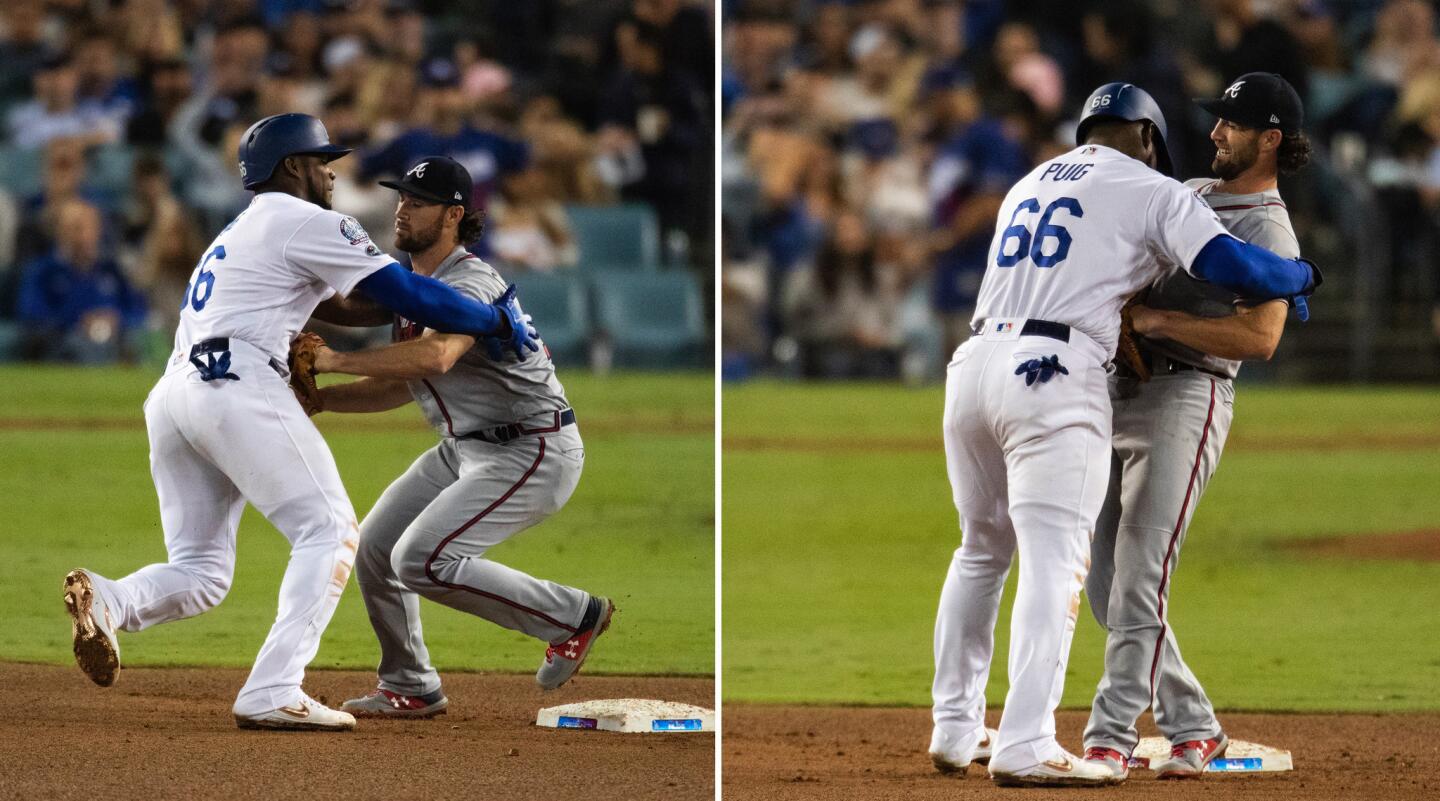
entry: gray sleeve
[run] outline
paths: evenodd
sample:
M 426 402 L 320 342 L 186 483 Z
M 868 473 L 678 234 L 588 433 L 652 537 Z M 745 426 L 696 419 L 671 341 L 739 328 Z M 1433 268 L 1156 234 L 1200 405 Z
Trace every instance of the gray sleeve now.
M 1293 231 L 1288 224 L 1272 217 L 1268 217 L 1261 220 L 1249 241 L 1253 244 L 1264 247 L 1282 257 L 1290 259 L 1299 258 L 1301 254 L 1298 241 Z
M 462 294 L 483 303 L 492 303 L 506 290 L 506 284 L 497 275 L 479 270 L 468 270 L 458 275 L 445 277 L 445 282 Z

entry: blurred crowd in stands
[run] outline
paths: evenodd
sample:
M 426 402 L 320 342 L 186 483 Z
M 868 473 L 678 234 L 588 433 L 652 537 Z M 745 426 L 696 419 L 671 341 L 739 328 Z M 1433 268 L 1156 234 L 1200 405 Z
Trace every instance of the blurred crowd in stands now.
M 486 233 L 475 249 L 505 273 L 571 270 L 583 262 L 565 210 L 576 204 L 644 203 L 655 211 L 668 264 L 713 271 L 714 13 L 708 3 L 682 0 L 6 0 L 0 4 L 0 319 L 18 329 L 23 357 L 88 361 L 135 357 L 145 347 L 168 351 L 186 282 L 205 245 L 251 198 L 239 182 L 236 153 L 239 136 L 259 117 L 295 110 L 322 118 L 333 140 L 358 151 L 331 164 L 338 176 L 332 206 L 359 219 L 378 244 L 392 251 L 395 194 L 375 185 L 426 155 L 448 154 L 468 167 L 487 216 Z
M 1340 253 L 1345 204 L 1356 200 L 1342 178 L 1354 175 L 1384 214 L 1387 263 L 1394 300 L 1416 300 L 1428 322 L 1436 301 L 1436 222 L 1440 199 L 1440 50 L 1434 4 L 1419 0 L 735 0 L 724 5 L 722 45 L 722 355 L 726 376 L 739 379 L 760 369 L 797 376 L 933 378 L 966 334 L 999 208 L 1006 190 L 1035 164 L 1071 149 L 1079 106 L 1095 87 L 1115 79 L 1137 83 L 1154 96 L 1165 111 L 1178 178 L 1208 176 L 1214 149 L 1207 137 L 1215 122 L 1190 100 L 1217 96 L 1236 76 L 1252 71 L 1278 72 L 1295 86 L 1306 103 L 1306 128 L 1321 164 L 1307 180 L 1330 187 L 1280 183 L 1305 248 Z

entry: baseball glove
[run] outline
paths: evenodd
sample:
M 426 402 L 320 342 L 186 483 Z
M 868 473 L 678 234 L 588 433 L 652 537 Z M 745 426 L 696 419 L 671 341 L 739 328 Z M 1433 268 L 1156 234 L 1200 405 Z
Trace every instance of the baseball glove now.
M 314 366 L 317 350 L 325 344 L 323 338 L 313 332 L 304 332 L 292 342 L 288 362 L 290 373 L 290 385 L 297 399 L 309 417 L 323 411 L 323 400 L 316 383 Z
M 1117 358 L 1132 371 L 1141 382 L 1148 382 L 1151 377 L 1151 371 L 1147 360 L 1142 356 L 1137 343 L 1131 315 L 1131 309 L 1138 301 L 1133 298 L 1122 307 L 1121 314 L 1121 325 L 1117 353 Z

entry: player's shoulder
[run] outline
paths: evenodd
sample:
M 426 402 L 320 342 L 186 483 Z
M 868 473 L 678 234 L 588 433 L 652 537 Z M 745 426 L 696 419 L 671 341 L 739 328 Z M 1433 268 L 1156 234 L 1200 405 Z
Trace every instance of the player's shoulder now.
M 502 292 L 505 285 L 504 279 L 493 266 L 474 254 L 467 252 L 436 274 L 436 279 L 455 286 L 470 286 L 486 288 L 500 287 Z

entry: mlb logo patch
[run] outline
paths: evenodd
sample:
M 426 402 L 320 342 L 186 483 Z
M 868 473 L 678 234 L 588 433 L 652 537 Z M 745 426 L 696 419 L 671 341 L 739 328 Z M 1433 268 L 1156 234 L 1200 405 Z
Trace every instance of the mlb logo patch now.
M 1013 329 L 1013 323 L 1009 322 L 996 323 L 995 331 L 998 333 L 1007 333 Z

